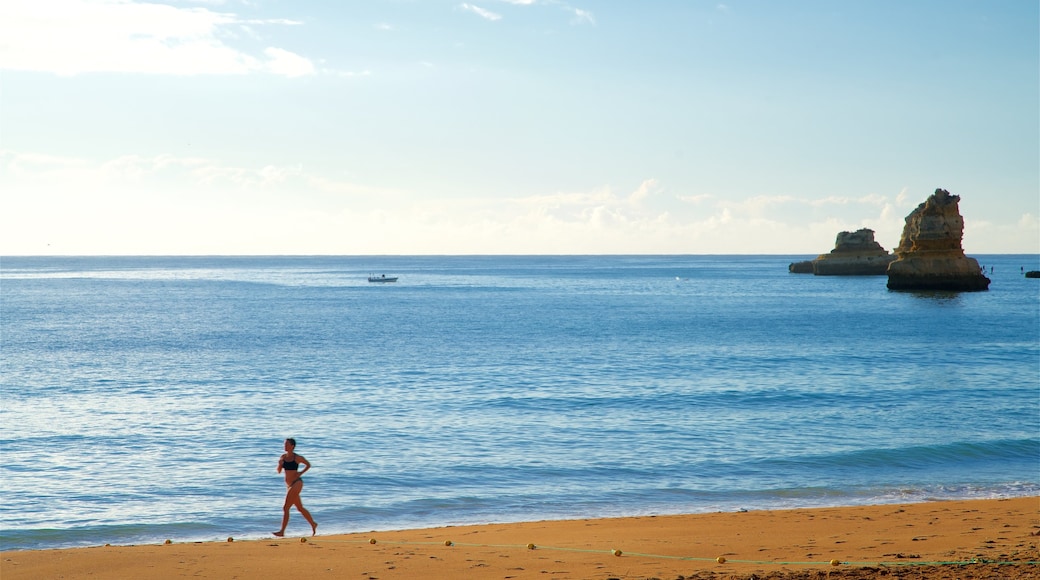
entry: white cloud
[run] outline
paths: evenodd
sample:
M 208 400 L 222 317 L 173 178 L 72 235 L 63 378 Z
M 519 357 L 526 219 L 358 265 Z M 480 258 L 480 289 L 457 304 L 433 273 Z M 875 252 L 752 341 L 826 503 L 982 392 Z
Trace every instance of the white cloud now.
M 243 19 L 232 13 L 215 12 L 205 8 L 181 8 L 169 5 L 125 0 L 50 0 L 43 2 L 28 0 L 6 0 L 0 18 L 0 69 L 42 71 L 65 75 L 100 72 L 139 73 L 185 75 L 212 74 L 245 74 L 255 72 L 269 72 L 291 76 L 313 73 L 314 67 L 307 59 L 282 48 L 268 48 L 265 54 L 250 54 L 227 44 L 223 39 L 234 37 L 236 32 L 249 32 L 248 24 L 287 26 L 299 23 L 286 19 L 264 20 Z
M 543 6 L 551 6 L 555 9 L 561 10 L 572 15 L 571 24 L 596 24 L 593 13 L 587 10 L 572 7 L 567 3 L 560 0 L 498 0 L 499 2 L 516 6 L 533 6 L 537 4 Z M 462 3 L 460 8 L 477 14 L 489 20 L 496 21 L 502 19 L 501 15 L 467 3 Z
M 712 194 L 699 194 L 695 195 L 679 195 L 675 197 L 683 202 L 696 205 L 713 198 Z
M 898 242 L 905 213 L 880 194 L 816 199 L 787 196 L 755 196 L 727 201 L 710 194 L 661 196 L 666 187 L 655 179 L 645 179 L 627 192 L 604 187 L 502 198 L 486 197 L 430 198 L 422 193 L 381 188 L 378 184 L 353 183 L 314 171 L 301 164 L 238 166 L 200 157 L 126 155 L 101 162 L 0 150 L 0 255 L 53 253 L 78 254 L 530 254 L 777 253 L 815 255 L 831 250 L 837 233 L 870 227 L 881 245 L 891 250 Z M 1008 223 L 971 222 L 965 238 L 965 250 L 978 253 L 1036 252 L 1040 223 L 1034 214 L 1017 215 Z
M 642 182 L 637 190 L 630 195 L 629 200 L 634 203 L 638 203 L 647 198 L 654 190 L 657 186 L 658 183 L 656 179 L 651 178 Z
M 315 73 L 315 68 L 313 64 L 310 60 L 288 51 L 279 48 L 269 47 L 263 52 L 270 58 L 265 67 L 271 72 L 289 77 L 305 76 Z
M 595 24 L 595 19 L 592 13 L 588 11 L 575 8 L 570 9 L 574 15 L 574 19 L 571 21 L 576 24 Z
M 885 204 L 887 200 L 885 197 L 875 194 L 870 194 L 857 198 L 844 197 L 838 196 L 830 196 L 823 198 L 810 201 L 812 206 L 841 205 L 859 204 L 870 205 L 875 205 L 879 206 Z
M 895 200 L 897 205 L 901 207 L 905 205 L 907 200 L 908 188 L 903 187 L 897 195 Z
M 466 3 L 464 3 L 459 6 L 462 10 L 471 12 L 478 15 L 483 18 L 490 21 L 497 21 L 503 17 L 496 13 L 487 10 L 477 6 Z

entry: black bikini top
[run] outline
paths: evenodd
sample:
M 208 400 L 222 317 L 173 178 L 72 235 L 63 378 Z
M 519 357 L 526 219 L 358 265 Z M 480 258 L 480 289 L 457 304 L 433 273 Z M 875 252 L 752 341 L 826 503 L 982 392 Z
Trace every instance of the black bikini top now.
M 287 460 L 283 460 L 283 469 L 290 471 L 297 471 L 299 466 L 298 461 L 295 461 L 295 454 L 294 456 L 294 460 L 291 461 Z

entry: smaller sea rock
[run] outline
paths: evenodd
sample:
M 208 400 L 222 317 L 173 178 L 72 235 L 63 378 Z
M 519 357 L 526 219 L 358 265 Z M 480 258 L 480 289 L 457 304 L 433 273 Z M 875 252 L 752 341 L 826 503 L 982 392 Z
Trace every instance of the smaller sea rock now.
M 1029 271 L 1025 273 L 1025 277 L 1028 278 L 1040 278 L 1040 271 Z
M 890 263 L 895 260 L 895 256 L 887 252 L 874 238 L 875 231 L 864 228 L 853 232 L 842 231 L 837 235 L 835 247 L 830 253 L 819 256 L 814 262 L 814 274 L 819 275 L 884 275 Z
M 794 262 L 789 265 L 789 272 L 797 274 L 814 274 L 813 261 L 802 261 L 800 262 Z
M 861 276 L 884 275 L 890 263 L 895 259 L 894 255 L 888 253 L 874 238 L 874 230 L 864 228 L 854 232 L 843 231 L 837 235 L 834 249 L 830 253 L 820 255 L 814 260 L 789 264 L 789 273 L 812 273 L 816 275 Z

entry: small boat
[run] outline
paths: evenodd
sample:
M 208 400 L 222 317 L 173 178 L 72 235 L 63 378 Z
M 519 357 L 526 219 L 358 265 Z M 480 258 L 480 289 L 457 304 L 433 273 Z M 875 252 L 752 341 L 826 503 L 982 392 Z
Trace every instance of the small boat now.
M 368 276 L 368 282 L 373 283 L 390 283 L 398 281 L 398 277 L 387 277 L 385 274 L 380 276 Z

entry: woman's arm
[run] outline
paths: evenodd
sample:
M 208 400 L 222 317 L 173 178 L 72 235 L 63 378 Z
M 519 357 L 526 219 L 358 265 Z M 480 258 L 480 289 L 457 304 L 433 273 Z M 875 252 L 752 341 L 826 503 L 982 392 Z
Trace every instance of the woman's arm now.
M 277 473 L 282 473 L 283 469 L 283 465 L 285 456 L 284 453 L 279 459 L 277 469 Z
M 305 467 L 298 471 L 298 476 L 302 477 L 302 475 L 308 471 L 311 467 L 310 462 L 306 460 L 302 455 L 296 455 L 296 461 L 301 465 Z

